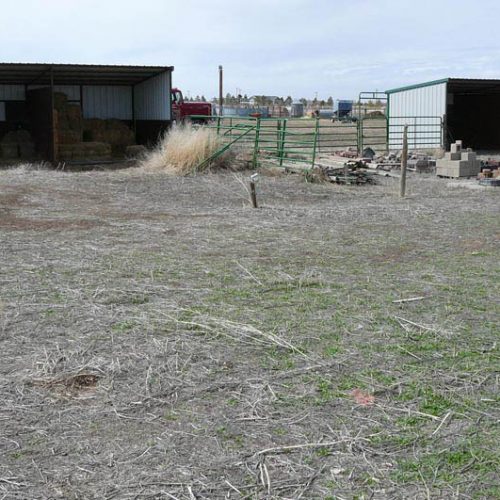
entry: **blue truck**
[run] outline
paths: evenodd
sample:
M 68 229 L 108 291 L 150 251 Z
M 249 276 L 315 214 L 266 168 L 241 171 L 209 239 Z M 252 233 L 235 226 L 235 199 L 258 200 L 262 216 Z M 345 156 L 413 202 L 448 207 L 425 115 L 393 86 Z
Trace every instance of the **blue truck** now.
M 353 122 L 357 121 L 357 117 L 353 116 L 352 111 L 353 113 L 353 106 L 354 102 L 351 100 L 335 100 L 334 105 L 334 110 L 332 120 L 332 122 L 340 121 L 341 122 Z

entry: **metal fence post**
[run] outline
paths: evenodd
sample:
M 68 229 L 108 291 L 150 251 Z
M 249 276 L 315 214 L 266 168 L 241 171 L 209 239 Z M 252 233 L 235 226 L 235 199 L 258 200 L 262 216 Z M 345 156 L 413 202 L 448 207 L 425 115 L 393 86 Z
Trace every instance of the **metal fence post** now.
M 277 156 L 279 157 L 280 146 L 281 134 L 281 122 L 279 118 L 277 120 L 277 146 L 276 144 L 277 150 Z
M 218 116 L 217 121 L 217 135 L 221 134 L 220 133 L 221 119 L 221 118 L 222 117 Z
M 315 129 L 314 133 L 313 150 L 311 166 L 314 167 L 316 158 L 317 145 L 319 132 L 319 118 L 316 118 Z
M 283 122 L 283 125 L 281 129 L 281 133 L 279 150 L 280 166 L 280 167 L 283 166 L 284 154 L 285 145 L 285 141 L 287 125 L 287 121 L 286 118 Z
M 357 143 L 358 149 L 358 154 L 361 155 L 363 150 L 363 123 L 364 119 L 363 117 L 357 122 L 357 126 L 358 130 L 357 132 L 358 138 L 358 145 Z
M 390 121 L 389 116 L 387 116 L 385 117 L 386 125 L 386 144 L 387 152 L 391 151 L 390 150 L 389 146 L 390 140 Z

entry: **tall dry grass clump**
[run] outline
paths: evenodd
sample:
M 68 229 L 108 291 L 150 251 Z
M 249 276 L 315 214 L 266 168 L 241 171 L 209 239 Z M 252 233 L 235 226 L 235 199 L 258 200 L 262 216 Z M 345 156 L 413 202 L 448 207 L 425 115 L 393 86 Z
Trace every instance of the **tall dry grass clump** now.
M 196 172 L 200 164 L 216 152 L 222 146 L 222 142 L 214 130 L 204 127 L 194 128 L 189 124 L 182 124 L 182 125 L 172 128 L 162 137 L 158 144 L 141 162 L 141 167 L 148 171 L 164 172 L 173 175 L 185 175 Z M 215 160 L 215 167 L 216 166 L 222 166 L 228 160 L 224 155 Z M 214 165 L 214 163 L 209 164 L 205 164 L 202 169 L 206 169 Z

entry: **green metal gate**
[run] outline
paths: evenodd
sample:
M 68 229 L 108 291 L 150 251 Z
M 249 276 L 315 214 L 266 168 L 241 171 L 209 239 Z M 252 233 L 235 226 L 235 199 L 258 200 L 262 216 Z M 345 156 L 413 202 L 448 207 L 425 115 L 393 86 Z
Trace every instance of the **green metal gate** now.
M 239 147 L 251 155 L 251 161 L 254 168 L 267 164 L 284 167 L 291 164 L 301 164 L 306 168 L 314 166 L 318 159 L 318 155 L 333 154 L 350 149 L 360 155 L 367 146 L 379 153 L 383 153 L 391 149 L 399 149 L 404 126 L 398 121 L 392 121 L 389 125 L 386 116 L 371 117 L 367 115 L 356 121 L 348 123 L 335 123 L 322 119 L 303 119 L 215 116 L 205 126 L 214 130 L 223 140 L 223 146 L 211 157 L 204 160 L 203 165 L 232 148 Z M 413 117 L 405 117 L 404 122 L 410 124 L 409 135 L 409 145 L 416 144 L 434 144 L 442 139 L 442 120 L 438 117 L 417 118 Z M 192 119 L 207 118 L 196 116 Z

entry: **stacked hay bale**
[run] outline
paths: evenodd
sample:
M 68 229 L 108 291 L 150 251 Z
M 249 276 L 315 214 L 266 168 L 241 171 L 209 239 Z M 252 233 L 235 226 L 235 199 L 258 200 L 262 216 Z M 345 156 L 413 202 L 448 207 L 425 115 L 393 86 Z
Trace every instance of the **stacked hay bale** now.
M 72 144 L 76 144 L 82 142 L 83 138 L 82 127 L 82 115 L 80 105 L 68 103 L 67 96 L 63 93 L 56 92 L 54 95 L 55 119 L 55 123 L 57 132 L 57 142 L 59 145 Z
M 57 91 L 54 95 L 54 122 L 56 131 L 55 138 L 56 143 L 59 153 L 60 160 L 81 160 L 85 159 L 81 145 L 83 141 L 83 129 L 82 127 L 83 119 L 80 105 L 68 103 L 67 95 Z
M 22 128 L 18 130 L 9 132 L 0 140 L 0 157 L 4 159 L 25 159 L 27 160 L 35 158 L 35 145 L 30 133 Z
M 131 133 L 127 126 L 116 120 L 84 120 L 80 105 L 69 103 L 64 93 L 55 93 L 54 97 L 56 136 L 57 145 L 60 159 L 65 161 L 92 160 L 102 161 L 109 160 L 115 152 L 115 145 L 120 145 L 120 149 L 123 155 Z M 107 121 L 114 123 L 108 132 Z M 89 135 L 89 121 L 92 124 Z M 98 133 L 93 133 L 94 128 Z
M 100 161 L 105 161 L 110 159 L 112 155 L 111 145 L 109 144 L 97 142 L 82 142 L 74 144 L 59 144 L 59 157 L 61 160 L 70 161 L 70 160 L 77 161 L 87 160 Z
M 113 156 L 122 156 L 126 153 L 126 148 L 135 144 L 135 134 L 124 122 L 114 119 L 85 119 L 83 122 L 83 140 L 91 142 L 101 142 L 110 144 Z
M 59 154 L 59 159 L 63 161 L 94 160 L 101 161 L 108 160 L 115 156 L 125 156 L 128 147 L 135 145 L 135 134 L 123 121 L 112 119 L 105 120 L 99 119 L 88 119 L 84 120 L 80 104 L 68 102 L 67 94 L 58 91 L 54 95 L 54 109 L 55 145 Z M 0 158 L 11 159 L 33 159 L 35 155 L 35 145 L 29 132 L 25 130 L 18 130 L 6 134 L 0 141 Z

